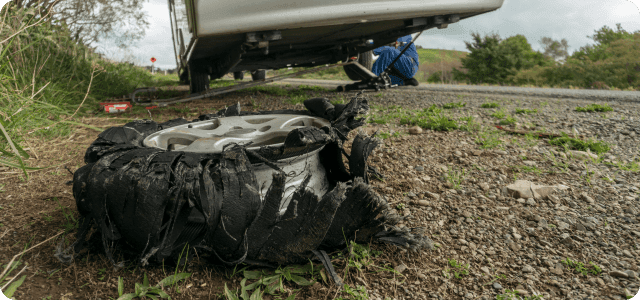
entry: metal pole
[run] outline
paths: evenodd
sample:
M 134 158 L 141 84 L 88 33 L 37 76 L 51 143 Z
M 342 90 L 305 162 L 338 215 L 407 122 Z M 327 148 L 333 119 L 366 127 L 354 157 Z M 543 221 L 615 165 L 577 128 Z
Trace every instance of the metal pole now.
M 406 51 L 415 40 L 421 35 L 424 30 L 422 30 L 411 42 L 407 44 L 407 45 L 400 53 L 387 67 L 387 68 L 382 72 L 386 74 L 387 73 L 391 70 L 392 67 L 397 61 Z

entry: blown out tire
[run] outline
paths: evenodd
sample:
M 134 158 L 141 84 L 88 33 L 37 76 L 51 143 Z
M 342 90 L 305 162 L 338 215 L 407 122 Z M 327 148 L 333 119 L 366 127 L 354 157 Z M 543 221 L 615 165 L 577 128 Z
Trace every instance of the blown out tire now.
M 364 124 L 364 120 L 355 117 L 368 111 L 367 101 L 356 98 L 346 105 L 333 106 L 327 99 L 317 98 L 304 101 L 308 111 L 274 111 L 254 113 L 242 113 L 238 104 L 213 114 L 204 115 L 191 122 L 181 119 L 161 123 L 145 120 L 107 129 L 89 147 L 85 155 L 86 164 L 74 173 L 73 192 L 81 219 L 76 241 L 71 247 L 55 255 L 63 261 L 70 262 L 83 248 L 91 227 L 100 232 L 107 256 L 115 264 L 110 245 L 121 239 L 140 258 L 139 262 L 144 265 L 151 259 L 157 261 L 178 256 L 184 247 L 197 248 L 200 256 L 209 256 L 222 263 L 232 265 L 243 262 L 265 265 L 304 263 L 313 255 L 319 256 L 327 268 L 333 270 L 327 255 L 322 251 L 343 248 L 348 241 L 367 243 L 374 239 L 416 250 L 431 246 L 431 241 L 422 235 L 422 230 L 394 227 L 401 219 L 367 183 L 367 157 L 380 142 L 376 138 L 358 135 L 353 142 L 348 172 L 343 162 L 343 145 L 348 132 Z M 189 127 L 194 134 L 206 134 L 207 130 L 216 130 L 216 122 L 224 118 L 257 115 L 267 118 L 287 114 L 327 119 L 323 126 L 301 126 L 292 130 L 272 146 L 251 147 L 245 143 L 229 144 L 216 153 L 171 150 L 171 143 L 182 145 L 188 143 L 170 135 Z M 286 173 L 277 162 L 306 155 L 318 150 L 320 168 L 310 169 L 289 193 L 286 183 L 294 176 L 301 176 L 301 169 Z M 258 166 L 273 168 L 270 182 L 260 184 L 255 171 Z M 317 176 L 327 179 L 327 187 L 320 192 L 309 183 Z M 150 143 L 159 133 L 165 134 L 166 142 Z M 241 134 L 249 134 L 249 130 L 237 129 Z M 282 202 L 288 193 L 291 197 L 287 203 Z M 232 132 L 226 137 L 234 137 L 238 132 Z

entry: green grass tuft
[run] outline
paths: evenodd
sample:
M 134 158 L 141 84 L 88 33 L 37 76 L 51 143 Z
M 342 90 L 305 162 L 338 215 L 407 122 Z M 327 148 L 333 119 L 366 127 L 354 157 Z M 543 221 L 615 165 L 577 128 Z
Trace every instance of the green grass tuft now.
M 483 103 L 481 106 L 481 108 L 499 108 L 500 106 L 499 104 L 495 102 L 490 102 L 492 103 Z
M 613 111 L 613 109 L 606 104 L 602 105 L 596 104 L 592 104 L 584 107 L 576 107 L 576 111 L 581 112 L 606 112 Z

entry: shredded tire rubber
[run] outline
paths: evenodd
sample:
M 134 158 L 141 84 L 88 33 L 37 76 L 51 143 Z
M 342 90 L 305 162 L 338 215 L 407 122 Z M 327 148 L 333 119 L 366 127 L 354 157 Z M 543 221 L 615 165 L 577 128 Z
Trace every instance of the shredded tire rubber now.
M 68 248 L 59 247 L 55 257 L 69 264 L 86 248 L 90 231 L 100 234 L 106 256 L 116 266 L 123 266 L 114 260 L 115 245 L 122 245 L 139 255 L 139 263 L 144 265 L 170 258 L 176 259 L 185 247 L 196 250 L 199 256 L 208 255 L 220 263 L 234 265 L 242 263 L 269 266 L 304 263 L 315 256 L 334 274 L 327 252 L 343 249 L 352 241 L 360 243 L 381 242 L 403 247 L 416 251 L 433 247 L 432 241 L 424 235 L 421 228 L 400 228 L 395 225 L 403 219 L 368 184 L 367 173 L 374 172 L 366 163 L 368 156 L 380 143 L 379 139 L 360 133 L 353 140 L 349 157 L 342 148 L 349 132 L 363 125 L 369 109 L 367 101 L 357 95 L 350 103 L 333 106 L 325 97 L 305 100 L 306 111 L 241 112 L 239 104 L 222 110 L 215 114 L 204 115 L 193 121 L 257 114 L 294 114 L 318 117 L 331 121 L 331 127 L 308 127 L 291 130 L 282 146 L 247 150 L 249 145 L 231 144 L 221 153 L 212 154 L 162 150 L 143 146 L 142 141 L 149 135 L 160 130 L 189 123 L 186 119 L 177 119 L 162 123 L 146 120 L 131 122 L 121 127 L 110 128 L 101 133 L 86 151 L 85 164 L 74 173 L 73 192 L 81 218 L 75 242 Z M 275 164 L 277 160 L 302 154 L 324 146 L 318 155 L 327 174 L 311 174 L 297 187 L 284 213 L 279 212 L 288 175 Z M 274 169 L 272 182 L 262 200 L 253 169 L 254 163 L 264 163 Z M 326 176 L 330 184 L 329 191 L 320 198 L 306 186 L 312 176 Z M 349 171 L 342 160 L 347 157 Z

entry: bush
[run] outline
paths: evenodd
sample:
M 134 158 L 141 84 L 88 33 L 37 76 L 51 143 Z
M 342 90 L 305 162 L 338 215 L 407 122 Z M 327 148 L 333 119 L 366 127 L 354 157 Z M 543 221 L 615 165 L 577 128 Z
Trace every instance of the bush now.
M 600 44 L 584 47 L 575 53 L 563 64 L 547 66 L 536 66 L 528 70 L 523 70 L 512 76 L 507 80 L 518 85 L 525 85 L 592 88 L 613 87 L 623 89 L 640 89 L 640 61 L 636 58 L 640 57 L 640 31 L 631 34 L 624 32 L 618 33 L 612 32 L 606 26 L 596 32 L 596 36 L 601 35 L 607 37 L 594 37 Z M 619 26 L 617 31 L 623 31 Z

